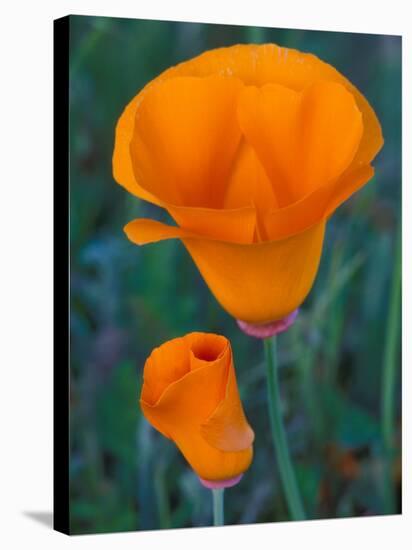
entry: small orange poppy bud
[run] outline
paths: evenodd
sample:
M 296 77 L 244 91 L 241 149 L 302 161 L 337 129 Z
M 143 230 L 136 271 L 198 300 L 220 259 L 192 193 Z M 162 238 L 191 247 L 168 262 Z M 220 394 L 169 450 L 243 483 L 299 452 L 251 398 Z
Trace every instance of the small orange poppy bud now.
M 287 317 L 302 304 L 313 284 L 321 256 L 326 223 L 336 208 L 372 178 L 374 172 L 371 163 L 383 144 L 380 124 L 372 108 L 362 94 L 338 71 L 313 55 L 271 44 L 259 45 L 240 45 L 208 51 L 195 58 L 168 69 L 147 85 L 127 106 L 117 123 L 113 163 L 114 178 L 130 192 L 167 210 L 178 226 L 170 226 L 148 219 L 133 220 L 124 228 L 128 238 L 139 245 L 171 238 L 181 239 L 215 297 L 232 316 L 251 325 L 268 324 Z
M 196 332 L 169 341 L 154 350 L 145 363 L 140 403 L 144 416 L 164 436 L 173 440 L 193 469 L 205 484 L 210 487 L 233 485 L 249 467 L 253 454 L 252 444 L 254 439 L 254 434 L 245 417 L 238 391 L 230 343 L 225 337 L 214 334 Z

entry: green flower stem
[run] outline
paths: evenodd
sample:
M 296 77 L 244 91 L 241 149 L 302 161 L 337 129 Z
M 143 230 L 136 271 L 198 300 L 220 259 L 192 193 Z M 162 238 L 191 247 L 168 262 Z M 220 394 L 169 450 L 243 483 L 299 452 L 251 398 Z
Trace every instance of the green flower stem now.
M 220 526 L 224 525 L 224 488 L 218 489 L 212 489 L 213 499 L 213 512 L 214 526 Z
M 398 367 L 398 342 L 401 312 L 401 230 L 399 229 L 397 237 L 396 249 L 390 296 L 389 308 L 386 331 L 386 337 L 383 361 L 381 408 L 382 433 L 385 457 L 384 496 L 385 513 L 395 513 L 395 499 L 392 475 L 392 469 L 394 454 L 395 424 L 395 389 Z
M 293 520 L 305 520 L 305 514 L 300 494 L 298 488 L 290 456 L 284 427 L 281 412 L 278 372 L 276 357 L 276 341 L 274 336 L 272 339 L 268 338 L 264 340 L 264 344 L 266 360 L 269 414 L 270 420 L 272 437 L 278 464 L 281 479 L 285 495 L 291 516 Z
M 265 29 L 261 27 L 248 27 L 247 30 L 247 38 L 250 43 L 260 44 L 265 42 Z

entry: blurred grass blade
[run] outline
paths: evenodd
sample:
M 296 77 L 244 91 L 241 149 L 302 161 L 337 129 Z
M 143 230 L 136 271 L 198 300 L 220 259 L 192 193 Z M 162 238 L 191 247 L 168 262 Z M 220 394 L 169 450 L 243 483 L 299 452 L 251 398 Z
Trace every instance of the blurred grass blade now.
M 166 471 L 164 462 L 160 462 L 155 466 L 154 479 L 154 485 L 158 510 L 160 524 L 160 528 L 169 529 L 171 526 L 171 514 L 168 493 L 166 478 Z
M 384 449 L 385 472 L 384 481 L 384 508 L 386 513 L 395 513 L 395 497 L 392 470 L 395 448 L 395 391 L 398 367 L 398 353 L 400 318 L 401 316 L 401 257 L 402 251 L 401 222 L 399 224 L 397 236 L 395 257 L 391 287 L 384 353 L 382 380 L 382 396 L 381 407 L 382 433 Z
M 328 291 L 322 294 L 317 301 L 313 315 L 313 321 L 319 323 L 325 316 L 327 309 L 339 293 L 350 281 L 365 261 L 365 253 L 360 252 L 355 255 L 333 275 L 333 279 L 328 286 Z
M 315 442 L 319 449 L 323 444 L 326 433 L 325 417 L 320 396 L 320 390 L 314 371 L 321 344 L 327 353 L 329 370 L 329 361 L 332 357 L 333 353 L 337 354 L 337 344 L 335 339 L 335 348 L 332 349 L 330 331 L 334 330 L 334 336 L 338 335 L 343 323 L 342 315 L 333 314 L 331 306 L 336 302 L 342 291 L 350 282 L 364 262 L 365 256 L 361 253 L 356 254 L 347 263 L 343 264 L 343 248 L 336 248 L 333 254 L 326 289 L 317 301 L 311 313 L 308 326 L 309 344 L 302 346 L 301 342 L 305 340 L 304 330 L 299 333 L 295 332 L 297 339 L 294 345 L 302 350 L 299 355 L 298 367 L 301 373 L 302 383 L 302 392 L 309 416 Z M 329 340 L 321 340 L 316 343 L 317 335 L 329 332 Z M 335 373 L 329 373 L 326 377 L 332 384 L 335 379 Z
M 139 507 L 139 528 L 143 530 L 155 529 L 158 524 L 155 501 L 156 494 L 154 485 L 153 464 L 153 430 L 146 420 L 141 418 L 138 426 L 137 435 L 137 458 L 138 480 L 137 495 Z

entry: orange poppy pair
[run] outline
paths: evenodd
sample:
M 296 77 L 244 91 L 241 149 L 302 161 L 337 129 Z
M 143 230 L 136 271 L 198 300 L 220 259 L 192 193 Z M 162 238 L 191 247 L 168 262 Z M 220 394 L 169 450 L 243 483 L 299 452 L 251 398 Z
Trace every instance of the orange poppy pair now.
M 131 193 L 166 210 L 177 225 L 170 225 L 147 219 L 134 220 L 126 225 L 125 231 L 130 240 L 139 245 L 171 238 L 181 239 L 213 294 L 223 307 L 244 326 L 284 326 L 284 318 L 291 319 L 313 285 L 321 255 L 326 223 L 334 210 L 373 176 L 372 161 L 383 144 L 379 121 L 365 97 L 337 70 L 312 55 L 270 44 L 262 45 L 240 45 L 210 51 L 165 71 L 146 86 L 126 107 L 117 124 L 113 163 L 114 178 Z M 244 416 L 237 389 L 229 341 L 221 336 L 194 333 L 156 348 L 146 363 L 141 403 L 144 414 L 157 429 L 175 442 L 199 476 L 208 480 L 230 479 L 246 470 L 251 461 L 253 434 Z

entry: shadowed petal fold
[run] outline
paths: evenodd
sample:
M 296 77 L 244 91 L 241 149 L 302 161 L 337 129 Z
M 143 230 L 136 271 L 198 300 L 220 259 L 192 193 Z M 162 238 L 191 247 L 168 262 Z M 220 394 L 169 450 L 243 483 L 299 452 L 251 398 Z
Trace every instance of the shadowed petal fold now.
M 247 139 L 255 150 L 271 181 L 279 206 L 283 207 L 299 200 L 328 182 L 336 180 L 352 162 L 359 145 L 363 130 L 361 114 L 352 95 L 340 84 L 325 82 L 319 82 L 311 86 L 301 93 L 277 84 L 268 84 L 259 89 L 252 87 L 245 88 L 239 102 L 239 123 Z
M 188 77 L 180 77 L 164 81 L 152 86 L 144 96 L 137 108 L 135 128 L 130 144 L 130 150 L 136 181 L 146 190 L 166 203 L 174 205 L 199 206 L 211 208 L 220 207 L 222 203 L 228 174 L 241 137 L 240 130 L 236 121 L 236 97 L 243 86 L 240 80 L 214 76 L 204 78 Z

